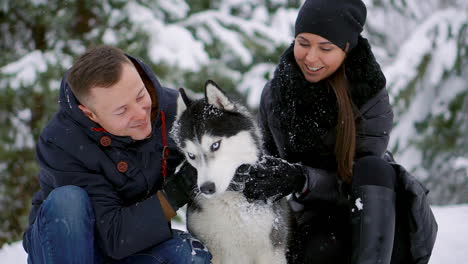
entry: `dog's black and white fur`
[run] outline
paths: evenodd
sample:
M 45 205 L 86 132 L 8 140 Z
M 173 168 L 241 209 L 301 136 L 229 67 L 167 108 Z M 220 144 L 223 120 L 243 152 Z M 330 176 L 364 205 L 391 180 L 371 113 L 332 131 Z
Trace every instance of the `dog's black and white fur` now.
M 171 131 L 171 135 L 186 156 L 188 162 L 197 169 L 198 177 L 196 194 L 187 211 L 187 226 L 190 232 L 205 243 L 213 256 L 213 263 L 231 264 L 263 264 L 286 263 L 286 254 L 289 229 L 289 211 L 285 199 L 277 202 L 248 202 L 242 193 L 234 190 L 242 189 L 242 182 L 233 183 L 233 178 L 238 167 L 243 164 L 254 164 L 262 154 L 261 150 L 262 142 L 259 130 L 246 108 L 230 100 L 220 88 L 213 81 L 207 81 L 205 88 L 205 98 L 197 100 L 189 99 L 182 88 L 178 100 L 177 118 Z

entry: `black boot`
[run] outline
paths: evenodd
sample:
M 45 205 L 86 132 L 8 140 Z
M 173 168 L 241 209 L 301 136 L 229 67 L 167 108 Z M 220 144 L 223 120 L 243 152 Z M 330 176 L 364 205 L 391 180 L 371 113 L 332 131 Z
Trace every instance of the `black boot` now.
M 395 191 L 389 188 L 375 185 L 364 185 L 353 188 L 353 208 L 351 213 L 352 229 L 352 259 L 351 264 L 390 264 L 391 260 L 395 230 Z

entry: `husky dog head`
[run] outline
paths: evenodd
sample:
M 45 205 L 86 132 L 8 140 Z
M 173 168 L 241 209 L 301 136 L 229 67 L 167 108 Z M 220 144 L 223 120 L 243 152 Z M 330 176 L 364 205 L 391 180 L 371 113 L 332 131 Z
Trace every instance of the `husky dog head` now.
M 181 87 L 178 99 L 177 117 L 170 134 L 184 154 L 189 163 L 197 169 L 198 174 L 197 185 L 201 192 L 208 197 L 226 192 L 238 167 L 243 164 L 252 164 L 257 160 L 260 154 L 261 139 L 259 131 L 255 123 L 246 109 L 228 98 L 225 94 L 214 82 L 209 80 L 205 85 L 205 98 L 198 100 L 190 99 Z

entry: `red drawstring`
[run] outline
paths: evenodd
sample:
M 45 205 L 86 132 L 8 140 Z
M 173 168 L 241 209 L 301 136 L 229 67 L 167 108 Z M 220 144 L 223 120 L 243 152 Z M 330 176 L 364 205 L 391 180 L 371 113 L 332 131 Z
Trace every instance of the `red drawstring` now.
M 103 128 L 101 127 L 99 128 L 92 127 L 92 130 L 96 132 L 108 132 Z
M 162 154 L 162 173 L 164 181 L 166 180 L 167 172 L 167 158 L 169 154 L 169 150 L 167 146 L 167 133 L 166 128 L 165 113 L 162 111 L 160 111 L 161 115 L 161 119 L 162 123 L 161 127 L 162 133 L 163 153 Z

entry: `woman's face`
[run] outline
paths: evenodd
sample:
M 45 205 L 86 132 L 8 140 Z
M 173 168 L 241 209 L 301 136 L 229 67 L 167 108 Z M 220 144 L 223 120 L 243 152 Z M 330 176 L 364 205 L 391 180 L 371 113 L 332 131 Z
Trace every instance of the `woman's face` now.
M 297 35 L 294 46 L 294 56 L 297 64 L 300 68 L 306 80 L 312 83 L 318 82 L 332 75 L 339 67 L 345 59 L 346 53 L 340 48 L 321 36 L 310 33 L 302 33 Z

